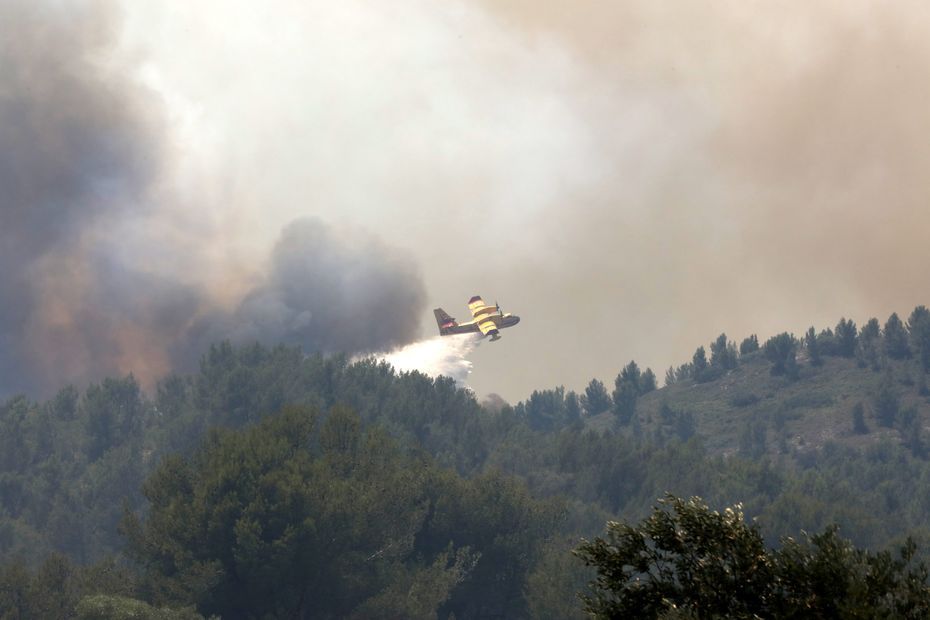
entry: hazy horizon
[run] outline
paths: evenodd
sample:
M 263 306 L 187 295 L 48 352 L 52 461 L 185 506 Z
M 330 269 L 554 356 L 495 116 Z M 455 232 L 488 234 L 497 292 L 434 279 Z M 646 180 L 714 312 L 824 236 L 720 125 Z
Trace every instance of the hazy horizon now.
M 731 339 L 834 326 L 841 316 L 862 323 L 929 303 L 930 129 L 930 6 L 916 2 L 740 3 L 556 2 L 541 5 L 523 0 L 430 3 L 425 0 L 255 3 L 212 0 L 200 2 L 11 2 L 0 8 L 0 178 L 8 194 L 0 200 L 0 255 L 1 391 L 41 390 L 130 371 L 148 383 L 172 369 L 190 369 L 207 341 L 227 337 L 290 342 L 327 350 L 376 351 L 435 335 L 434 306 L 466 319 L 466 300 L 476 293 L 523 318 L 501 341 L 476 348 L 468 384 L 481 396 L 496 392 L 512 403 L 556 384 L 580 391 L 594 377 L 609 383 L 631 358 L 661 376 L 723 331 Z

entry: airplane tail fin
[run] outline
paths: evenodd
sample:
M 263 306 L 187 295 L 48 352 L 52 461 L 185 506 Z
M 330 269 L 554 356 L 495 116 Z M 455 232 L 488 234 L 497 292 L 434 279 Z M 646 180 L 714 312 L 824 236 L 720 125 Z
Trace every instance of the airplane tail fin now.
M 457 325 L 456 320 L 445 312 L 442 308 L 434 308 L 434 313 L 440 333 L 440 335 L 445 335 L 448 329 Z

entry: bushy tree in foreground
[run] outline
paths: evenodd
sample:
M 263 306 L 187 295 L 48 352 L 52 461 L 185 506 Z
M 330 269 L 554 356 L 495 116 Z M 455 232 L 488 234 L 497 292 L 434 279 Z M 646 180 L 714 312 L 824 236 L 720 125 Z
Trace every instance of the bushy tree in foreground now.
M 357 413 L 335 406 L 317 429 L 318 414 L 313 409 L 289 408 L 244 431 L 213 430 L 191 457 L 169 456 L 143 485 L 151 507 L 144 519 L 128 512 L 122 526 L 128 538 L 128 554 L 144 571 L 140 590 L 146 602 L 174 607 L 195 606 L 199 612 L 227 617 L 285 617 L 434 618 L 439 612 L 470 618 L 483 613 L 505 617 L 522 616 L 525 603 L 521 586 L 560 513 L 558 506 L 534 501 L 520 484 L 492 473 L 465 480 L 435 466 L 426 455 L 409 455 L 379 429 L 363 430 Z
M 896 556 L 886 551 L 874 553 L 858 549 L 839 535 L 835 525 L 800 542 L 787 538 L 779 550 L 768 550 L 756 525 L 747 525 L 739 505 L 720 512 L 712 511 L 698 498 L 683 499 L 668 495 L 648 518 L 636 525 L 608 521 L 606 537 L 583 542 L 574 553 L 597 571 L 597 577 L 582 596 L 585 611 L 597 618 L 718 617 L 757 618 L 922 618 L 930 605 L 927 565 L 915 560 L 916 546 L 910 539 Z

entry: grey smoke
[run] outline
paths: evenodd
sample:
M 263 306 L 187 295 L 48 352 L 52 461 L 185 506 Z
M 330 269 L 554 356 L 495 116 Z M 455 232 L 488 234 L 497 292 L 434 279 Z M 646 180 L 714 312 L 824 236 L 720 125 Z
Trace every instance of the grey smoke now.
M 224 314 L 215 314 L 204 320 L 203 334 L 198 339 L 201 348 L 212 342 L 225 339 L 240 343 L 256 341 L 298 343 L 310 351 L 356 353 L 382 350 L 410 342 L 417 337 L 419 323 L 426 298 L 417 268 L 410 259 L 387 247 L 374 236 L 358 231 L 337 231 L 314 218 L 302 218 L 286 226 L 273 250 L 269 274 L 243 300 L 234 311 Z
M 272 254 L 270 266 L 240 302 L 225 307 L 211 289 L 219 286 L 190 277 L 200 271 L 196 254 L 183 244 L 167 245 L 152 232 L 138 248 L 127 248 L 120 231 L 146 228 L 153 222 L 167 228 L 163 186 L 172 149 L 161 136 L 168 134 L 159 100 L 129 77 L 129 70 L 109 64 L 118 22 L 109 3 L 69 4 L 14 0 L 0 4 L 0 397 L 21 391 L 40 397 L 69 382 L 82 383 L 114 374 L 133 372 L 148 385 L 169 371 L 193 369 L 208 341 L 220 340 L 298 343 L 312 350 L 356 352 L 378 350 L 413 340 L 425 298 L 420 276 L 411 262 L 366 233 L 337 231 L 316 220 L 304 219 L 287 226 Z M 188 264 L 174 272 L 157 267 L 180 258 Z M 242 277 L 231 269 L 225 283 Z M 203 237 L 204 247 L 217 240 Z
M 0 4 L 0 263 L 0 393 L 15 389 L 33 390 L 43 385 L 56 364 L 47 357 L 59 357 L 64 365 L 86 366 L 85 355 L 69 356 L 63 350 L 36 350 L 41 344 L 69 347 L 79 339 L 87 354 L 112 371 L 105 341 L 83 338 L 83 334 L 94 334 L 98 313 L 89 308 L 74 308 L 74 318 L 83 333 L 43 329 L 40 304 L 53 294 L 43 280 L 59 266 L 66 265 L 76 273 L 62 279 L 64 297 L 72 297 L 73 288 L 97 284 L 84 267 L 86 234 L 90 228 L 104 224 L 114 211 L 133 208 L 141 192 L 157 172 L 160 150 L 156 120 L 149 115 L 134 90 L 119 77 L 108 74 L 99 62 L 111 40 L 111 20 L 105 11 L 77 11 L 42 3 L 13 1 Z

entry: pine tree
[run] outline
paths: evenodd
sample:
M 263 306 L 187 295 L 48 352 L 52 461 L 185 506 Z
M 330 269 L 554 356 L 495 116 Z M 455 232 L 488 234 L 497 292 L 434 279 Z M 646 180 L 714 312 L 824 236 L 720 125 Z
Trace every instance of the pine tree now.
M 912 406 L 901 411 L 898 422 L 899 433 L 903 444 L 911 451 L 913 455 L 919 458 L 923 457 L 925 452 L 922 436 L 922 430 L 921 417 L 917 408 Z
M 910 357 L 911 353 L 908 341 L 908 332 L 896 313 L 892 313 L 884 327 L 884 332 L 885 350 L 888 356 L 894 359 L 902 359 Z
M 837 355 L 837 341 L 833 332 L 830 328 L 826 328 L 818 334 L 818 344 L 821 354 L 830 356 Z
M 857 339 L 857 329 L 855 323 L 842 317 L 836 327 L 835 335 L 837 342 L 837 354 L 844 357 L 853 357 L 856 351 Z
M 651 368 L 647 368 L 642 374 L 640 381 L 640 393 L 645 394 L 653 391 L 657 389 L 656 377 Z
M 810 360 L 810 364 L 813 366 L 819 366 L 823 363 L 821 358 L 820 349 L 817 338 L 816 332 L 813 326 L 810 327 L 805 336 L 805 342 Z
M 612 405 L 611 399 L 603 382 L 595 378 L 588 385 L 580 398 L 581 406 L 588 416 L 594 416 L 609 410 Z
M 667 387 L 674 384 L 677 380 L 674 366 L 670 366 L 667 370 L 665 374 L 665 381 L 664 385 Z
M 914 353 L 916 353 L 921 364 L 921 368 L 925 371 L 930 371 L 930 311 L 925 306 L 921 305 L 916 307 L 908 319 L 907 326 L 910 338 L 910 344 Z
M 876 318 L 871 318 L 862 328 L 859 335 L 859 344 L 857 348 L 857 355 L 860 367 L 870 366 L 874 370 L 880 369 L 880 357 L 879 344 L 881 340 L 881 331 L 879 323 Z
M 695 352 L 692 359 L 691 368 L 691 374 L 693 379 L 698 382 L 703 382 L 709 380 L 708 375 L 709 375 L 705 349 L 702 345 Z
M 631 361 L 618 375 L 615 381 L 615 389 L 612 394 L 614 409 L 619 424 L 624 425 L 628 424 L 635 413 L 636 401 L 640 393 L 640 387 L 641 373 L 635 361 Z
M 737 359 L 735 345 L 727 341 L 726 333 L 722 333 L 718 337 L 711 345 L 711 366 L 721 372 L 733 369 L 737 366 Z
M 746 355 L 752 353 L 760 349 L 759 342 L 757 336 L 753 334 L 743 340 L 740 345 L 739 350 L 740 355 Z
M 767 359 L 772 362 L 771 374 L 777 376 L 783 375 L 792 380 L 798 379 L 798 370 L 796 360 L 796 342 L 794 337 L 790 334 L 786 332 L 770 338 L 765 344 L 764 351 Z

